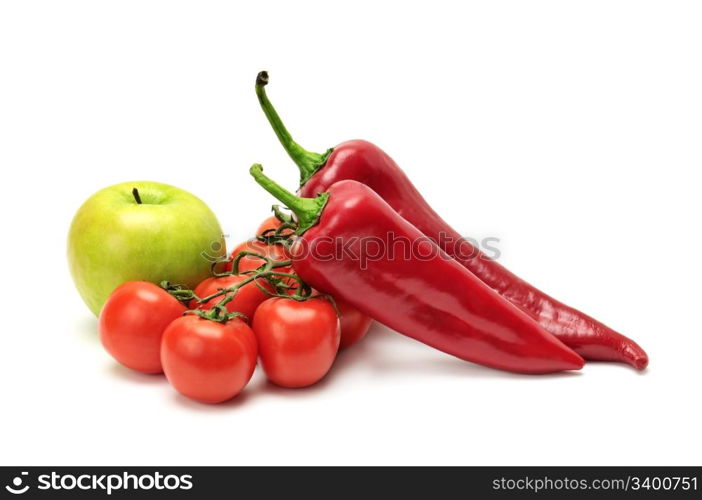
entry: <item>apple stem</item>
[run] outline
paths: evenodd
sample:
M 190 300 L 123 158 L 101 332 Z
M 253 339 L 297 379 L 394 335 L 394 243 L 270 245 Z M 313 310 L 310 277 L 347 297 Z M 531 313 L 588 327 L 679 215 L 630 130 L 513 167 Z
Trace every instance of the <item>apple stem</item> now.
M 132 189 L 132 195 L 138 204 L 141 205 L 141 196 L 139 196 L 139 191 L 137 188 L 133 188 L 135 189 Z

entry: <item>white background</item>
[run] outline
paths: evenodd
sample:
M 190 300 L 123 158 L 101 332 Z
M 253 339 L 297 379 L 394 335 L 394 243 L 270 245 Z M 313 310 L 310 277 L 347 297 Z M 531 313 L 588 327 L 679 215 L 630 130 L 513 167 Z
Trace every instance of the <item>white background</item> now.
M 0 464 L 14 464 L 699 464 L 699 389 L 702 336 L 699 319 L 702 240 L 700 233 L 700 170 L 702 166 L 702 7 L 699 2 L 602 1 L 474 2 L 139 2 L 3 2 L 0 8 L 0 167 L 2 171 L 2 321 L 0 329 Z M 246 174 L 250 163 L 262 162 L 271 176 L 293 188 L 298 177 L 259 110 L 252 85 L 257 71 L 270 70 L 269 94 L 300 143 L 319 152 L 348 138 L 366 138 L 379 144 L 395 158 L 439 212 L 466 235 L 499 237 L 503 263 L 541 288 L 635 338 L 650 353 L 651 367 L 641 375 L 622 365 L 589 363 L 579 374 L 538 377 L 506 374 L 456 360 L 378 326 L 361 345 L 341 355 L 328 379 L 308 390 L 278 390 L 257 373 L 242 397 L 220 406 L 203 406 L 178 396 L 162 377 L 141 376 L 116 365 L 99 346 L 94 319 L 73 288 L 65 258 L 66 233 L 73 213 L 92 192 L 116 182 L 145 179 L 175 184 L 202 197 L 218 215 L 231 245 L 249 236 L 273 202 Z

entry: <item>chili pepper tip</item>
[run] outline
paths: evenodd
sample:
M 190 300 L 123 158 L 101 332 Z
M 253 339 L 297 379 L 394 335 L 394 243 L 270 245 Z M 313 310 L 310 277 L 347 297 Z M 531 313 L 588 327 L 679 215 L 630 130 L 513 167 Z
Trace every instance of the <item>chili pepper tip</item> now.
M 642 350 L 642 354 L 641 354 L 633 359 L 633 365 L 637 370 L 641 371 L 645 370 L 648 365 L 649 361 L 648 357 Z
M 269 78 L 267 71 L 264 70 L 259 72 L 256 79 L 256 86 L 264 86 L 268 84 Z

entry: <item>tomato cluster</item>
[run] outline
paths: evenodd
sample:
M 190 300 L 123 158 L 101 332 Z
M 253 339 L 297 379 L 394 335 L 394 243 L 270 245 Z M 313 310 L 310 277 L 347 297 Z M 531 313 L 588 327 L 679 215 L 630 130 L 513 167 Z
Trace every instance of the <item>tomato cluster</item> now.
M 231 399 L 244 389 L 253 375 L 258 358 L 268 380 L 283 387 L 304 387 L 316 383 L 328 373 L 339 351 L 363 339 L 372 320 L 347 304 L 312 290 L 295 275 L 281 241 L 293 233 L 277 217 L 271 217 L 260 226 L 258 237 L 238 245 L 221 267 L 225 270 L 204 280 L 192 291 L 173 286 L 140 281 L 127 282 L 115 289 L 103 307 L 99 320 L 100 339 L 106 350 L 123 366 L 145 373 L 164 373 L 172 386 L 183 395 L 201 402 L 216 403 Z

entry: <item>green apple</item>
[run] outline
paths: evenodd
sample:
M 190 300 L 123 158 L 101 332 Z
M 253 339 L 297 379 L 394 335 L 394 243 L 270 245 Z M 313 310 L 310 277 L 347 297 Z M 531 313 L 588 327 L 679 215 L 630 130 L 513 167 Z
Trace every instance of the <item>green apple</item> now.
M 70 270 L 79 293 L 92 312 L 98 315 L 104 302 L 115 288 L 126 281 L 140 280 L 158 283 L 164 280 L 194 288 L 199 282 L 210 275 L 211 262 L 225 254 L 225 246 L 219 222 L 207 205 L 197 197 L 181 189 L 157 182 L 139 181 L 110 186 L 97 192 L 80 207 L 72 222 L 68 239 L 68 257 Z

